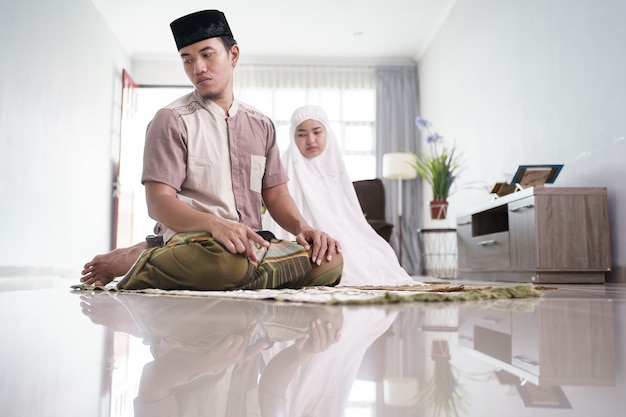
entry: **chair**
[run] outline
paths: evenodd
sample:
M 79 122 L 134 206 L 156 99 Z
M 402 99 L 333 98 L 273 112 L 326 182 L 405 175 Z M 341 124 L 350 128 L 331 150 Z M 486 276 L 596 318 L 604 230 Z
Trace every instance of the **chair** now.
M 353 183 L 357 196 L 363 212 L 368 222 L 376 232 L 388 242 L 390 241 L 392 230 L 394 225 L 385 221 L 385 190 L 384 185 L 381 179 L 373 179 L 354 181 Z

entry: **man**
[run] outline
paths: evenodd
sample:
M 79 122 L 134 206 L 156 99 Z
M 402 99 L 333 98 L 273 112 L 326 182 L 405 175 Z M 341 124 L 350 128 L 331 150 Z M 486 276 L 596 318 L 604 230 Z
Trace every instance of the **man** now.
M 145 186 L 149 215 L 161 224 L 165 246 L 146 249 L 145 243 L 113 252 L 105 262 L 124 261 L 111 269 L 130 267 L 128 260 L 141 256 L 118 286 L 125 289 L 151 288 L 217 290 L 247 288 L 297 288 L 310 285 L 336 285 L 341 277 L 342 260 L 339 244 L 328 235 L 309 226 L 297 209 L 286 185 L 288 179 L 280 160 L 273 123 L 263 114 L 233 97 L 233 72 L 239 58 L 239 49 L 223 13 L 216 10 L 205 10 L 181 17 L 170 24 L 186 73 L 196 90 L 157 112 L 147 129 L 142 180 Z M 261 209 L 263 202 L 277 223 L 296 237 L 296 243 L 266 239 L 256 232 L 261 226 Z M 104 285 L 112 279 L 112 271 L 97 267 L 97 257 L 86 265 L 81 281 L 88 284 Z

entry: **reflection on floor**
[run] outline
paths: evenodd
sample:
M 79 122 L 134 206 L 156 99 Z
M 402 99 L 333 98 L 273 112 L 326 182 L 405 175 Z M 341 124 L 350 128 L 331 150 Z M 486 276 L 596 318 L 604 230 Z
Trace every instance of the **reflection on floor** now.
M 590 285 L 563 285 L 539 299 L 527 299 L 453 303 L 418 303 L 376 306 L 321 306 L 258 301 L 221 300 L 128 294 L 70 292 L 71 280 L 54 277 L 0 278 L 0 316 L 2 333 L 0 391 L 4 416 L 97 416 L 108 417 L 239 416 L 388 417 L 421 416 L 622 416 L 626 407 L 626 284 Z

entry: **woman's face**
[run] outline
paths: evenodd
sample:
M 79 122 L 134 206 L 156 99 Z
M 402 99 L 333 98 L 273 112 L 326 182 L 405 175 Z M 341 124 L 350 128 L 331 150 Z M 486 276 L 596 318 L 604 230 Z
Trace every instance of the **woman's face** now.
M 309 119 L 302 122 L 297 126 L 295 133 L 295 142 L 301 154 L 307 158 L 314 158 L 323 152 L 327 143 L 327 133 L 323 124 L 316 120 Z

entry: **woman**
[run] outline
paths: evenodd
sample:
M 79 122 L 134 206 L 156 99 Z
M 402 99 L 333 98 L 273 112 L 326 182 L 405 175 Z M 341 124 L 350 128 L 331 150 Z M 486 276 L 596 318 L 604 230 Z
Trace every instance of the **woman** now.
M 399 264 L 396 254 L 386 241 L 376 233 L 366 220 L 356 195 L 352 182 L 349 178 L 334 133 L 330 127 L 327 115 L 321 107 L 308 105 L 295 110 L 291 119 L 289 147 L 281 158 L 289 176 L 288 188 L 303 216 L 313 227 L 327 232 L 340 242 L 344 259 L 343 275 L 339 285 L 388 285 L 417 284 Z M 293 239 L 291 235 L 281 229 L 272 221 L 270 228 L 278 238 Z

